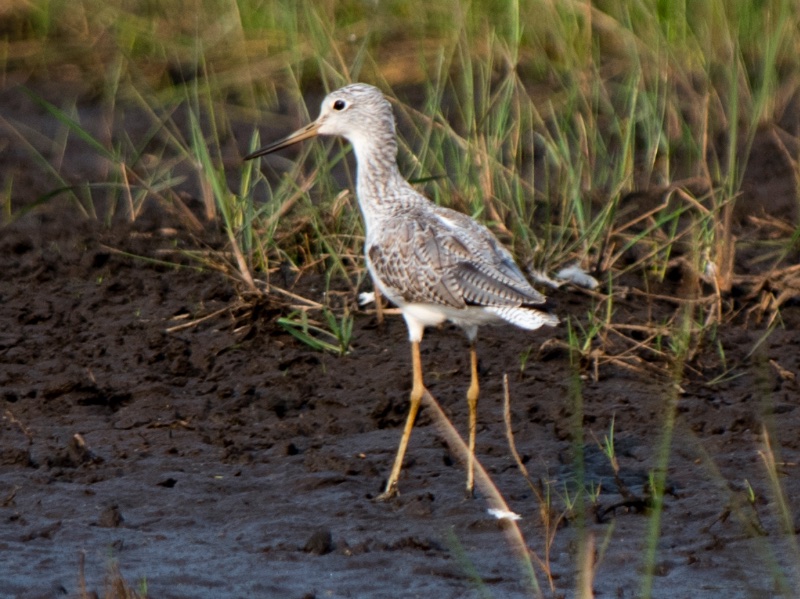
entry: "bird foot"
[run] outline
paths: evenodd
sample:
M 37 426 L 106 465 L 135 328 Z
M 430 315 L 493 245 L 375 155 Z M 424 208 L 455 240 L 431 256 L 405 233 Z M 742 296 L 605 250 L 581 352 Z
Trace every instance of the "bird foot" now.
M 385 502 L 393 498 L 398 495 L 397 485 L 394 484 L 389 487 L 382 493 L 375 498 L 374 501 L 379 502 Z

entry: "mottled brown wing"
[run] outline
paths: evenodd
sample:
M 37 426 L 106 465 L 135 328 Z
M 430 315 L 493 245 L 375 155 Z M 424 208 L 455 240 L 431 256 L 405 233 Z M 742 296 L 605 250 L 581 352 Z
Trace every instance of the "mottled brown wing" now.
M 461 296 L 467 304 L 490 306 L 533 306 L 545 303 L 545 297 L 535 290 L 524 276 L 508 251 L 487 228 L 463 214 L 449 209 L 436 207 L 435 211 L 440 220 L 444 223 L 448 234 L 442 234 L 441 243 L 449 253 L 454 264 L 452 275 L 461 291 Z
M 372 271 L 391 298 L 396 297 L 407 303 L 424 303 L 440 305 L 461 309 L 467 305 L 458 293 L 448 275 L 453 266 L 449 259 L 449 253 L 443 248 L 431 222 L 425 219 L 407 216 L 396 218 L 385 224 L 381 231 L 380 241 L 367 248 L 367 255 L 372 267 Z
M 536 305 L 545 302 L 544 297 L 533 289 L 518 269 L 511 256 L 488 230 L 465 215 L 446 209 L 436 208 L 432 210 L 407 213 L 391 220 L 381 229 L 380 242 L 371 246 L 367 252 L 373 271 L 390 296 L 401 298 L 405 303 L 428 303 L 457 308 L 470 306 L 517 306 Z

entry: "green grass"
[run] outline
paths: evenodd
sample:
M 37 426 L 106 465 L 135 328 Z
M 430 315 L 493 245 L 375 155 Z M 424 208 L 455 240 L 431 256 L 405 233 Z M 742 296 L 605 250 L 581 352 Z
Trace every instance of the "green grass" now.
M 272 208 L 297 194 L 303 160 L 273 189 L 251 165 L 237 166 L 223 160 L 233 147 L 233 124 L 257 118 L 259 108 L 274 106 L 279 93 L 295 99 L 303 120 L 312 117 L 317 107 L 305 111 L 301 99 L 308 89 L 331 89 L 356 78 L 374 82 L 388 91 L 419 86 L 427 100 L 420 105 L 397 103 L 403 135 L 400 160 L 403 172 L 435 198 L 488 222 L 507 235 L 518 256 L 539 268 L 576 260 L 590 268 L 615 269 L 626 250 L 636 245 L 652 245 L 655 259 L 624 267 L 662 271 L 678 235 L 677 216 L 688 216 L 680 231 L 697 230 L 707 259 L 715 264 L 727 291 L 733 265 L 729 218 L 757 126 L 774 121 L 797 82 L 787 74 L 793 59 L 789 51 L 798 34 L 787 25 L 791 4 L 785 1 L 744 8 L 708 0 L 687 5 L 656 2 L 583 4 L 579 3 L 510 2 L 500 11 L 490 3 L 316 3 L 207 1 L 189 15 L 177 2 L 113 3 L 42 1 L 18 12 L 17 39 L 9 38 L 5 71 L 38 73 L 68 66 L 84 77 L 84 93 L 98 93 L 111 115 L 133 105 L 151 114 L 153 138 L 98 141 L 65 108 L 46 106 L 66 129 L 57 143 L 61 153 L 74 143 L 87 143 L 117 174 L 100 190 L 71 186 L 32 148 L 56 188 L 73 196 L 80 210 L 97 218 L 96 196 L 113 197 L 113 206 L 125 203 L 134 217 L 143 198 L 179 187 L 175 162 L 137 181 L 143 145 L 161 145 L 155 156 L 168 152 L 191 170 L 210 219 L 220 217 L 226 227 L 240 278 L 249 286 L 252 270 L 267 270 L 271 251 L 292 251 L 297 239 L 282 248 L 271 209 L 262 202 L 270 187 Z M 629 193 L 688 179 L 701 178 L 708 192 L 696 202 L 677 202 L 652 215 L 650 227 L 626 229 L 629 207 L 623 201 Z M 342 253 L 358 254 L 360 223 L 345 218 L 329 223 L 308 212 L 313 245 L 335 264 Z M 341 159 L 324 160 L 321 144 L 303 151 L 315 155 L 314 185 L 302 189 L 307 205 L 319 206 L 339 192 L 329 173 Z M 325 246 L 330 234 L 347 236 L 345 245 Z M 23 41 L 39 49 L 34 57 L 21 51 Z M 425 36 L 422 50 L 411 52 L 415 40 Z M 189 132 L 177 123 L 189 111 Z M 414 14 L 413 32 L 403 25 Z
M 221 229 L 226 246 L 195 254 L 200 264 L 226 272 L 243 294 L 273 293 L 281 263 L 298 273 L 311 269 L 355 292 L 366 276 L 361 253 L 363 230 L 352 191 L 355 175 L 342 142 L 306 142 L 297 161 L 241 162 L 241 156 L 261 144 L 254 123 L 283 132 L 316 116 L 316 100 L 326 91 L 357 79 L 378 85 L 392 99 L 399 124 L 401 171 L 437 202 L 456 208 L 490 224 L 527 268 L 549 272 L 573 261 L 598 274 L 604 289 L 585 318 L 570 320 L 568 344 L 576 373 L 571 398 L 579 415 L 582 404 L 579 373 L 637 359 L 642 352 L 670 366 L 677 385 L 701 345 L 710 344 L 726 363 L 716 332 L 732 312 L 726 295 L 733 286 L 739 248 L 759 249 L 774 271 L 787 267 L 798 249 L 799 228 L 783 230 L 781 235 L 736 241 L 731 215 L 758 130 L 780 131 L 779 122 L 798 86 L 800 31 L 795 1 L 695 0 L 462 2 L 385 1 L 201 0 L 195 2 L 99 0 L 36 0 L 14 2 L 0 39 L 0 83 L 40 90 L 44 81 L 71 90 L 66 96 L 25 91 L 58 125 L 49 138 L 27 124 L 0 116 L 0 124 L 28 154 L 50 191 L 34 199 L 21 197 L 14 173 L 0 175 L 3 222 L 63 197 L 85 217 L 103 221 L 136 220 L 149 201 L 175 214 L 198 236 L 209 227 Z M 618 285 L 634 279 L 644 291 L 665 280 L 676 259 L 705 301 L 642 324 L 646 342 L 638 342 L 615 318 Z M 313 349 L 345 354 L 352 334 L 352 318 L 345 302 L 287 313 L 278 323 Z M 641 597 L 652 595 L 662 500 L 675 415 L 673 391 L 668 390 L 653 476 L 653 509 L 644 560 Z M 65 164 L 76 149 L 93 155 L 104 165 L 104 178 L 76 181 Z M 790 520 L 771 445 L 762 453 L 781 520 Z M 87 102 L 97 105 L 108 126 L 99 133 L 78 109 Z M 581 472 L 582 420 L 574 422 L 577 471 Z M 203 210 L 191 212 L 184 200 L 186 193 L 202 201 Z

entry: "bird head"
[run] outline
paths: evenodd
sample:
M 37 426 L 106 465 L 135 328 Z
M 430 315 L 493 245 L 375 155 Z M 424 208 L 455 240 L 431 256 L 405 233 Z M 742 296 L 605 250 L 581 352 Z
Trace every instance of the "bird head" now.
M 346 86 L 328 94 L 322 102 L 319 116 L 315 121 L 283 138 L 249 154 L 243 159 L 248 160 L 271 153 L 317 135 L 334 135 L 346 138 L 357 150 L 365 145 L 380 144 L 389 144 L 394 145 L 395 131 L 394 119 L 391 106 L 381 91 L 370 85 L 357 83 Z

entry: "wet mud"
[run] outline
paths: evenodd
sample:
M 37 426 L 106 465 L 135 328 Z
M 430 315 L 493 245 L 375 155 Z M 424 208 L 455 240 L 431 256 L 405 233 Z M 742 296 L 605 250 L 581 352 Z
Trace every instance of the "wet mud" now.
M 0 226 L 0 514 L 1 596 L 23 598 L 77 596 L 80 555 L 85 555 L 86 587 L 99 592 L 112 559 L 131 585 L 144 580 L 151 597 L 530 597 L 531 583 L 508 537 L 508 525 L 488 514 L 485 495 L 464 499 L 465 467 L 443 439 L 430 410 L 422 410 L 412 437 L 397 499 L 375 503 L 389 472 L 404 421 L 410 384 L 410 357 L 403 320 L 392 314 L 380 325 L 372 313 L 355 311 L 352 350 L 343 357 L 311 350 L 275 322 L 287 310 L 284 297 L 242 301 L 232 281 L 172 251 L 164 265 L 165 250 L 196 247 L 198 240 L 155 206 L 135 222 L 106 225 L 82 217 L 59 199 Z M 671 397 L 677 404 L 654 581 L 654 597 L 772 597 L 782 589 L 773 571 L 796 573 L 795 521 L 788 531 L 765 466 L 767 441 L 773 449 L 789 513 L 800 514 L 798 375 L 800 371 L 800 305 L 790 298 L 782 307 L 780 325 L 768 334 L 765 322 L 742 312 L 718 329 L 718 344 L 700 348 L 676 381 L 667 362 L 642 350 L 635 361 L 586 360 L 576 365 L 565 348 L 567 326 L 531 333 L 509 328 L 484 328 L 479 338 L 481 388 L 477 455 L 514 512 L 528 548 L 548 563 L 555 592 L 535 558 L 536 576 L 545 596 L 573 597 L 586 533 L 595 540 L 593 587 L 597 597 L 638 597 L 648 533 L 649 477 L 656 464 Z M 421 350 L 428 387 L 459 431 L 466 433 L 469 354 L 458 329 L 429 330 Z M 752 213 L 776 201 L 791 213 L 792 174 L 753 161 L 745 188 Z M 667 298 L 640 295 L 633 289 L 615 303 L 615 322 L 633 324 L 670 318 L 678 307 Z M 566 287 L 550 292 L 563 319 L 584 320 L 595 299 L 588 293 Z M 526 481 L 509 448 L 503 413 L 503 374 L 509 374 L 512 427 L 517 450 L 531 477 Z M 293 293 L 323 302 L 326 279 L 310 271 L 289 282 Z M 580 480 L 597 494 L 595 504 L 585 495 L 584 518 L 566 510 Z M 618 473 L 600 449 L 613 424 Z M 541 518 L 540 485 L 551 490 L 551 530 Z M 30 180 L 31 198 L 42 183 Z

